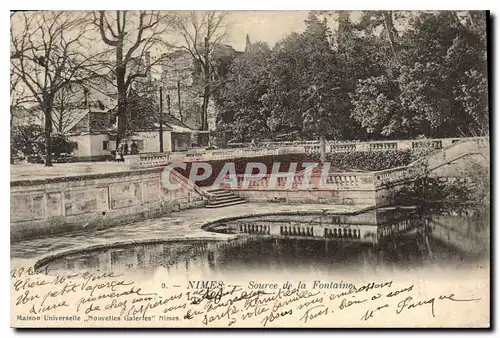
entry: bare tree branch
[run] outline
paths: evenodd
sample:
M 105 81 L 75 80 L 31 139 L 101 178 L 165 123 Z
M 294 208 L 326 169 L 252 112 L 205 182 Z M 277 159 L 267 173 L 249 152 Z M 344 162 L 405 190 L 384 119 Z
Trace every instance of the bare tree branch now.
M 192 58 L 201 65 L 203 84 L 202 125 L 201 130 L 208 130 L 208 123 L 207 119 L 208 113 L 208 108 L 211 92 L 211 78 L 215 68 L 212 63 L 214 57 L 214 53 L 222 44 L 227 35 L 227 28 L 224 24 L 227 16 L 227 12 L 205 11 L 199 12 L 191 12 L 188 14 L 178 14 L 173 18 L 172 23 L 175 30 L 180 34 L 183 39 L 183 43 L 176 46 L 178 49 L 188 51 Z
M 117 107 L 118 127 L 117 145 L 126 134 L 129 127 L 129 119 L 127 115 L 127 96 L 131 87 L 136 80 L 140 78 L 146 78 L 153 64 L 144 65 L 144 58 L 153 46 L 166 45 L 162 40 L 166 40 L 161 36 L 166 32 L 165 16 L 159 12 L 145 11 L 136 12 L 116 11 L 113 15 L 107 12 L 102 11 L 94 15 L 96 24 L 99 28 L 100 35 L 104 43 L 112 47 L 115 57 L 111 62 L 107 62 L 107 66 L 111 69 L 114 75 L 113 84 L 116 86 L 118 103 Z M 116 40 L 111 40 L 108 36 L 114 36 Z M 116 32 L 112 28 L 114 24 L 116 27 Z
M 106 33 L 106 29 L 104 26 L 106 20 L 106 27 L 110 30 L 112 35 L 116 37 L 118 37 L 113 34 L 113 32 L 108 22 L 105 18 L 105 12 L 101 10 L 100 14 L 98 27 L 99 26 L 101 37 L 106 44 L 112 46 L 117 46 L 118 42 L 117 40 L 112 40 L 108 38 Z

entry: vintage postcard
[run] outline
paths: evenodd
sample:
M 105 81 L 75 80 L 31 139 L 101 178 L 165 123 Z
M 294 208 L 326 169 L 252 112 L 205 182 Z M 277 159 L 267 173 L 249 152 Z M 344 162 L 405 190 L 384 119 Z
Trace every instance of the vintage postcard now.
M 194 328 L 431 328 L 490 328 L 490 166 L 488 52 L 489 11 L 454 11 L 115 11 L 20 11 L 11 13 L 10 68 L 11 99 L 10 108 L 10 180 L 11 326 L 17 328 Z

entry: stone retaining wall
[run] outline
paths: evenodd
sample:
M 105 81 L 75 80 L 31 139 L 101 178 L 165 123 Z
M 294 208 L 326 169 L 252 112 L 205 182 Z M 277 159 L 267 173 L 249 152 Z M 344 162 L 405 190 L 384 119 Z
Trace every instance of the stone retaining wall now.
M 176 183 L 180 183 L 182 188 L 177 190 L 169 190 L 162 187 L 161 180 L 162 170 L 157 168 L 136 171 L 68 177 L 31 181 L 11 181 L 11 240 L 15 241 L 58 233 L 70 232 L 92 228 L 103 228 L 161 216 L 174 211 L 205 206 L 206 198 L 200 190 L 186 183 L 182 177 L 175 176 L 170 179 Z
M 287 190 L 231 190 L 237 195 L 251 202 L 280 203 L 330 204 L 347 205 L 376 205 L 376 191 L 372 190 Z

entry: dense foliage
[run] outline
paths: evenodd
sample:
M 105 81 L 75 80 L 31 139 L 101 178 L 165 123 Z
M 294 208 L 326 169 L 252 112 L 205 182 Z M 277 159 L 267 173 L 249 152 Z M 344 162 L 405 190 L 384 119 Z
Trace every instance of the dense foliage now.
M 425 150 L 423 149 L 419 151 L 409 150 L 368 151 L 364 152 L 350 152 L 329 154 L 327 160 L 335 170 L 342 171 L 376 171 L 403 166 L 407 165 L 420 158 L 425 155 L 424 151 L 427 152 L 433 151 L 430 149 Z M 320 155 L 318 154 L 314 154 L 310 156 L 319 161 Z
M 217 127 L 218 135 L 225 135 L 225 141 L 247 142 L 253 139 L 272 139 L 288 134 L 304 138 L 351 139 L 382 139 L 393 138 L 474 136 L 488 134 L 487 58 L 486 53 L 486 17 L 484 12 L 464 11 L 421 12 L 365 11 L 357 22 L 349 17 L 337 20 L 339 14 L 310 12 L 304 32 L 290 34 L 271 48 L 262 43 L 254 43 L 251 49 L 234 59 L 213 96 L 220 113 Z M 340 22 L 334 32 L 329 27 L 333 19 Z
M 44 131 L 41 126 L 32 124 L 34 125 L 25 125 L 13 126 L 11 129 L 11 163 L 24 159 L 27 157 L 37 157 L 42 158 L 46 152 L 46 141 Z M 52 152 L 56 157 L 63 153 L 67 153 L 71 152 L 71 144 L 67 138 L 63 135 L 54 133 L 52 136 Z
M 466 212 L 472 214 L 481 213 L 488 216 L 490 209 L 490 178 L 487 168 L 479 166 L 474 166 L 463 177 L 457 178 L 435 178 L 429 175 L 425 170 L 410 184 L 406 184 L 396 191 L 394 195 L 394 204 L 399 205 L 414 205 L 418 206 L 420 212 L 423 217 L 430 217 L 432 214 L 444 212 Z
M 21 125 L 19 126 L 12 126 L 11 131 L 11 163 L 15 160 L 22 158 L 26 156 L 34 155 L 42 153 L 43 145 L 38 142 L 37 141 L 43 133 L 42 127 L 38 125 Z

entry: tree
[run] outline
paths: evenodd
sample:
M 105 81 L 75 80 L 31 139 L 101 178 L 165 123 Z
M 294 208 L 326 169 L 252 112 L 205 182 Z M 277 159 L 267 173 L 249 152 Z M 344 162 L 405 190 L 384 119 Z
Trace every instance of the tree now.
M 218 109 L 218 132 L 221 132 L 224 139 L 233 139 L 239 142 L 248 142 L 254 139 L 262 139 L 270 136 L 271 131 L 267 123 L 268 116 L 263 110 L 261 99 L 268 89 L 268 67 L 271 51 L 266 43 L 256 42 L 243 54 L 234 59 L 229 68 L 228 72 L 214 92 L 214 100 Z
M 130 117 L 127 113 L 128 93 L 133 83 L 140 78 L 146 78 L 152 67 L 159 59 L 154 62 L 144 61 L 155 47 L 165 44 L 161 37 L 166 31 L 166 16 L 157 11 L 153 12 L 142 11 L 138 12 L 117 11 L 113 14 L 103 11 L 93 14 L 103 42 L 111 48 L 115 56 L 110 66 L 114 74 L 113 84 L 117 87 L 117 112 L 118 126 L 116 143 L 117 147 L 128 131 L 130 124 Z
M 349 123 L 349 115 L 345 113 L 349 100 L 342 93 L 340 72 L 341 64 L 329 41 L 329 31 L 324 20 L 320 21 L 314 13 L 310 13 L 306 23 L 306 30 L 301 34 L 292 34 L 278 43 L 273 49 L 269 64 L 270 82 L 267 92 L 262 98 L 264 109 L 270 117 L 270 126 L 273 131 L 289 133 L 294 131 L 298 131 L 311 138 L 319 137 L 322 144 L 322 161 L 326 152 L 324 148 L 326 138 L 336 139 L 342 138 Z
M 381 36 L 385 38 L 391 49 L 393 56 L 396 56 L 399 50 L 399 45 L 398 40 L 399 34 L 396 28 L 396 21 L 404 18 L 412 14 L 406 11 L 363 11 L 359 23 L 355 26 L 359 30 L 363 30 L 366 34 L 371 35 L 379 28 L 382 28 Z
M 420 134 L 430 137 L 451 137 L 483 134 L 488 128 L 487 81 L 485 27 L 485 16 L 478 12 L 470 13 L 447 11 L 440 12 L 421 12 L 408 18 L 407 29 L 399 34 L 397 55 L 384 64 L 383 73 L 359 80 L 356 88 L 351 95 L 354 108 L 352 115 L 370 133 L 387 137 L 416 136 Z
M 462 135 L 472 135 L 476 136 L 489 134 L 488 77 L 487 59 L 486 12 L 482 11 L 468 11 L 466 12 L 453 12 L 455 19 L 455 24 L 459 31 L 451 46 L 447 52 L 446 58 L 446 62 L 451 71 L 452 76 L 451 80 L 454 85 L 453 90 L 455 97 L 460 103 L 461 109 L 466 117 L 464 124 L 459 126 L 459 133 Z
M 483 12 L 474 12 L 475 20 L 470 22 L 468 12 L 445 11 L 434 13 L 422 13 L 412 19 L 411 26 L 401 43 L 405 47 L 402 53 L 406 60 L 401 69 L 398 81 L 400 84 L 403 107 L 411 110 L 429 124 L 431 136 L 468 136 L 480 134 L 488 129 L 487 79 L 486 42 L 486 18 Z
M 25 12 L 15 13 L 11 18 L 11 72 L 18 77 L 29 95 L 26 99 L 30 98 L 37 103 L 43 112 L 45 121 L 44 129 L 46 144 L 46 155 L 45 166 L 52 166 L 52 152 L 51 135 L 53 128 L 53 117 L 54 103 L 57 93 L 65 87 L 73 83 L 81 83 L 87 79 L 97 76 L 94 69 L 98 64 L 99 53 L 88 53 L 90 48 L 88 44 L 89 19 L 86 13 L 42 11 L 43 12 Z
M 208 130 L 208 108 L 212 92 L 211 89 L 211 83 L 214 75 L 217 69 L 213 64 L 214 54 L 221 45 L 227 35 L 227 28 L 225 20 L 228 14 L 227 12 L 205 11 L 193 11 L 186 14 L 177 14 L 172 21 L 173 28 L 182 36 L 183 41 L 182 45 L 176 46 L 189 52 L 195 61 L 200 67 L 202 78 L 202 92 L 203 102 L 201 112 L 201 130 Z
M 37 104 L 37 101 L 27 93 L 27 87 L 22 85 L 21 79 L 11 68 L 10 79 L 10 123 L 12 128 L 13 117 L 15 116 L 19 109 L 21 109 L 26 105 L 30 105 Z
M 42 136 L 44 132 L 42 128 L 38 125 L 20 125 L 18 126 L 11 126 L 11 145 L 10 154 L 11 164 L 14 164 L 15 160 L 26 156 L 37 155 L 43 155 L 43 145 L 39 141 L 40 136 Z
M 127 132 L 134 132 L 138 130 L 149 128 L 151 126 L 159 124 L 159 89 L 154 83 L 144 83 L 136 82 L 127 94 L 127 115 L 130 119 L 130 124 L 131 128 Z
M 311 58 L 303 75 L 303 81 L 307 86 L 301 90 L 299 104 L 303 112 L 303 118 L 304 129 L 311 132 L 315 136 L 319 136 L 320 139 L 321 161 L 324 162 L 326 158 L 325 141 L 326 137 L 339 138 L 342 134 L 342 124 L 343 120 L 339 112 L 343 111 L 343 107 L 344 103 L 341 97 L 340 79 L 336 73 L 340 66 L 328 40 L 328 29 L 326 25 L 326 21 L 321 21 L 311 12 L 306 22 L 306 29 L 302 36 L 304 41 L 302 51 Z
M 411 112 L 403 110 L 399 97 L 400 93 L 399 88 L 389 76 L 384 74 L 384 75 L 370 77 L 366 79 L 360 79 L 354 93 L 352 93 L 352 102 L 354 106 L 351 116 L 361 124 L 368 134 L 385 137 L 390 136 L 402 136 L 414 133 L 417 135 L 423 131 L 421 128 L 417 128 L 417 124 L 411 122 L 417 118 L 416 122 L 420 122 L 420 116 L 413 115 Z
M 263 94 L 260 100 L 263 107 L 263 112 L 268 118 L 267 123 L 274 134 L 281 133 L 302 132 L 302 113 L 298 106 L 299 92 L 304 83 L 299 79 L 302 73 L 298 67 L 304 61 L 305 55 L 301 54 L 302 40 L 300 34 L 293 33 L 274 45 L 269 59 L 268 74 L 269 80 L 268 87 L 265 94 Z

